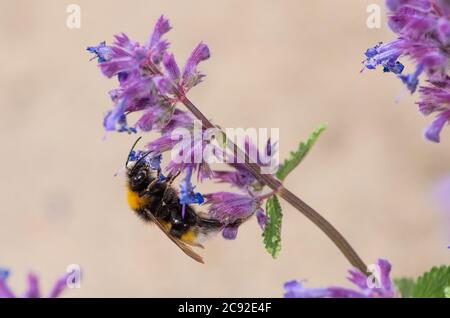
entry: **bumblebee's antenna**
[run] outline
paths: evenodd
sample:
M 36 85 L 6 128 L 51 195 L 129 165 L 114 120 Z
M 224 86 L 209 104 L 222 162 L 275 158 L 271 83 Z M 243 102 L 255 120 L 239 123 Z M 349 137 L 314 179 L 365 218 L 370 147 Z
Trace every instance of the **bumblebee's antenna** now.
M 142 156 L 142 157 L 137 160 L 135 164 L 131 170 L 131 174 L 133 172 L 136 167 L 138 167 L 138 164 L 142 161 L 149 155 L 153 152 L 149 151 Z
M 134 143 L 131 149 L 130 150 L 126 161 L 125 168 L 127 167 L 130 159 L 130 156 L 137 144 L 140 140 L 142 137 L 142 136 L 138 138 Z

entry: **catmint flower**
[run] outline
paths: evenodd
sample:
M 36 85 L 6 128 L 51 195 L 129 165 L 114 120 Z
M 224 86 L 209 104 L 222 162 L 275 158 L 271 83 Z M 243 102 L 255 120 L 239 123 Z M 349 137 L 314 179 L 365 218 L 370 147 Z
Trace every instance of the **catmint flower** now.
M 161 172 L 161 154 L 171 151 L 173 155 L 164 170 L 173 176 L 183 171 L 185 176 L 180 183 L 180 202 L 183 206 L 182 215 L 184 216 L 187 204 L 203 204 L 204 198 L 201 193 L 194 191 L 195 187 L 192 183 L 192 174 L 197 173 L 198 182 L 208 178 L 237 187 L 242 193 L 221 192 L 209 194 L 207 198 L 210 216 L 218 219 L 224 223 L 222 234 L 224 238 L 235 239 L 240 224 L 258 211 L 258 222 L 262 228 L 265 223 L 265 216 L 260 206 L 265 198 L 260 196 L 263 186 L 234 156 L 227 153 L 227 149 L 217 143 L 215 136 L 207 136 L 210 132 L 201 125 L 197 128 L 193 115 L 176 107 L 182 101 L 188 91 L 201 82 L 206 75 L 198 70 L 198 65 L 210 57 L 210 51 L 207 45 L 201 42 L 196 46 L 186 61 L 184 67 L 180 68 L 173 54 L 168 51 L 169 43 L 161 37 L 171 29 L 168 20 L 161 16 L 157 22 L 149 39 L 142 45 L 132 40 L 124 33 L 117 34 L 111 46 L 104 42 L 86 49 L 97 58 L 99 68 L 107 78 L 116 77 L 119 85 L 108 93 L 114 106 L 106 115 L 103 123 L 106 131 L 126 132 L 131 133 L 156 131 L 161 135 L 145 145 L 145 151 L 132 152 L 129 161 L 136 161 L 145 153 L 152 152 L 145 161 L 154 160 L 154 169 Z M 251 161 L 265 167 L 272 163 L 272 157 L 275 152 L 275 145 L 268 140 L 262 152 L 246 138 L 244 149 Z M 214 159 L 225 159 L 232 171 L 215 171 L 210 166 L 210 162 L 218 162 Z M 140 114 L 135 124 L 127 124 L 128 115 L 136 112 Z M 212 157 L 205 159 L 205 153 Z M 189 134 L 189 138 L 185 138 L 184 134 Z
M 216 192 L 214 193 L 205 194 L 206 204 L 209 205 L 208 213 L 213 217 L 219 220 L 226 225 L 232 224 L 239 220 L 243 220 L 254 214 L 259 207 L 261 202 L 258 197 L 245 194 L 226 192 Z
M 386 5 L 389 11 L 388 16 L 388 23 L 391 30 L 397 34 L 398 38 L 391 42 L 383 44 L 379 43 L 366 51 L 364 64 L 366 69 L 375 69 L 379 64 L 383 69 L 383 71 L 395 74 L 406 86 L 412 94 L 418 89 L 420 93 L 420 100 L 417 104 L 424 115 L 429 115 L 437 112 L 436 120 L 425 130 L 425 136 L 429 141 L 439 142 L 440 138 L 439 134 L 443 128 L 450 120 L 449 110 L 450 104 L 448 96 L 450 93 L 448 84 L 449 80 L 448 71 L 450 63 L 450 17 L 448 13 L 450 5 L 447 0 L 387 0 Z M 403 57 L 409 57 L 416 65 L 414 71 L 403 75 L 404 65 L 398 60 Z M 428 85 L 420 85 L 419 78 L 423 74 L 427 79 Z M 432 96 L 435 92 L 440 94 L 439 99 Z
M 390 277 L 391 265 L 387 260 L 379 259 L 377 263 L 378 274 L 375 281 L 367 277 L 366 275 L 355 269 L 349 270 L 349 276 L 346 278 L 358 288 L 356 290 L 340 287 L 314 288 L 305 288 L 302 283 L 294 280 L 284 283 L 285 294 L 283 295 L 287 298 L 392 298 L 397 296 L 398 294 Z
M 182 73 L 172 55 L 166 52 L 169 46 L 168 42 L 161 37 L 171 29 L 168 19 L 161 16 L 158 20 L 149 39 L 142 45 L 132 40 L 124 33 L 117 34 L 112 45 L 107 46 L 105 42 L 86 48 L 89 52 L 93 53 L 97 59 L 102 73 L 109 78 L 117 76 L 119 87 L 114 89 L 109 93 L 114 105 L 113 109 L 107 113 L 104 122 L 104 126 L 107 131 L 134 132 L 138 129 L 142 131 L 162 130 L 174 114 L 174 108 L 180 94 L 184 94 L 200 82 L 204 75 L 197 70 L 197 65 L 202 61 L 208 59 L 210 55 L 208 47 L 204 43 L 200 43 L 194 50 L 188 59 Z M 129 127 L 126 122 L 126 115 L 138 111 L 143 111 L 142 115 L 133 127 Z
M 41 298 L 42 296 L 39 286 L 39 282 L 38 278 L 35 274 L 30 272 L 27 276 L 27 289 L 23 295 L 23 298 Z M 9 271 L 0 268 L 0 298 L 15 298 L 16 296 L 11 290 L 7 284 L 7 279 L 9 275 Z M 47 296 L 49 298 L 58 298 L 67 286 L 67 280 L 69 277 L 70 273 L 64 275 L 56 281 L 51 290 Z

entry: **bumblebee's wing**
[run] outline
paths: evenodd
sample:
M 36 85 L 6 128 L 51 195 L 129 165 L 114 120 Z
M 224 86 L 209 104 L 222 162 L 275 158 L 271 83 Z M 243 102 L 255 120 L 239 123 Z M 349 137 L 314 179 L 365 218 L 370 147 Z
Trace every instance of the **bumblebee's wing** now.
M 203 264 L 204 262 L 201 256 L 193 251 L 193 250 L 184 243 L 177 238 L 170 234 L 167 230 L 159 221 L 153 214 L 148 211 L 147 212 L 148 215 L 161 231 L 165 233 L 171 241 L 177 245 L 184 253 L 196 261 Z

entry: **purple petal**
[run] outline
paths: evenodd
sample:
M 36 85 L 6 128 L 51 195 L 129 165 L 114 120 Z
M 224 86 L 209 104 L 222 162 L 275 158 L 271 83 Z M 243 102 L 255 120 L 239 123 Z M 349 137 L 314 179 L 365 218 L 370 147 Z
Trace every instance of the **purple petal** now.
M 214 177 L 218 182 L 223 183 L 228 183 L 231 185 L 239 188 L 243 188 L 255 182 L 255 177 L 251 173 L 244 169 L 236 168 L 236 171 L 214 171 Z
M 184 68 L 183 73 L 183 84 L 188 90 L 202 81 L 201 80 L 204 75 L 196 71 L 197 66 L 200 62 L 205 60 L 210 57 L 210 52 L 208 47 L 205 43 L 200 43 L 193 51 L 187 61 Z
M 446 123 L 450 121 L 450 110 L 447 110 L 438 115 L 436 119 L 426 128 L 425 133 L 425 137 L 429 140 L 438 143 L 440 142 L 440 133 Z
M 448 0 L 436 0 L 437 3 L 441 9 L 444 15 L 450 15 L 450 1 Z
M 346 288 L 340 287 L 328 287 L 327 290 L 329 294 L 327 295 L 331 298 L 366 298 L 368 297 L 364 294 L 360 292 Z
M 159 106 L 154 106 L 146 109 L 136 123 L 136 127 L 142 131 L 146 132 L 163 127 L 170 119 L 171 113 L 171 109 L 165 109 Z
M 71 274 L 73 273 L 67 273 L 58 279 L 53 286 L 49 294 L 48 293 L 48 298 L 56 298 L 60 296 L 62 292 L 66 289 L 67 285 L 67 281 Z
M 128 127 L 126 119 L 126 116 L 124 112 L 125 108 L 125 103 L 127 102 L 123 99 L 118 102 L 114 108 L 108 112 L 104 119 L 103 125 L 106 131 L 130 132 L 136 132 L 133 128 Z
M 377 263 L 378 266 L 380 270 L 380 281 L 381 287 L 384 291 L 388 293 L 393 291 L 394 290 L 390 276 L 391 269 L 391 265 L 388 260 L 383 259 L 379 259 Z
M 209 214 L 220 221 L 225 224 L 232 224 L 239 220 L 243 220 L 251 216 L 258 208 L 260 203 L 257 198 L 248 195 L 228 192 L 217 192 L 204 195 L 206 202 L 209 206 Z
M 415 92 L 417 88 L 419 82 L 418 78 L 422 72 L 423 70 L 423 65 L 418 65 L 415 72 L 411 74 L 403 75 L 399 75 L 399 77 L 402 81 L 407 87 L 411 94 Z
M 170 91 L 172 89 L 173 85 L 174 84 L 165 77 L 161 76 L 155 76 L 153 79 L 154 84 L 155 82 L 156 88 L 157 88 L 160 95 L 164 95 Z
M 157 21 L 155 25 L 151 36 L 147 43 L 148 47 L 152 47 L 159 43 L 161 39 L 161 37 L 171 29 L 171 27 L 169 23 L 169 20 L 167 19 L 162 15 Z
M 289 281 L 284 284 L 284 291 L 285 289 L 284 296 L 286 298 L 324 298 L 329 297 L 329 291 L 324 288 L 304 288 L 300 282 L 293 280 L 294 281 Z
M 170 150 L 181 141 L 179 139 L 173 138 L 171 134 L 166 133 L 162 135 L 158 138 L 147 144 L 146 147 L 147 150 L 150 151 L 157 153 L 162 153 Z
M 24 295 L 24 298 L 39 298 L 41 297 L 39 288 L 39 284 L 38 277 L 33 273 L 29 273 L 27 279 L 27 281 L 28 285 L 27 290 Z
M 194 120 L 191 114 L 185 111 L 180 110 L 176 108 L 169 122 L 165 126 L 162 130 L 162 133 L 165 134 L 173 131 L 178 128 L 185 128 L 193 126 Z
M 9 275 L 9 271 L 5 269 L 1 269 L 0 272 L 0 298 L 15 298 L 15 296 L 8 286 L 7 283 L 7 279 Z
M 180 78 L 180 71 L 173 54 L 167 54 L 167 52 L 164 56 L 163 60 L 163 64 L 167 73 L 169 77 L 173 82 L 174 84 L 178 84 L 178 82 Z
M 222 231 L 222 235 L 224 239 L 230 240 L 234 240 L 237 236 L 238 230 L 238 226 L 226 226 Z
M 257 210 L 256 215 L 258 223 L 262 230 L 264 231 L 267 220 L 267 217 L 262 208 L 261 208 Z
M 358 270 L 354 269 L 347 271 L 349 272 L 349 276 L 346 278 L 354 284 L 359 288 L 362 289 L 366 289 L 368 288 L 367 283 L 367 276 L 363 274 Z
M 448 19 L 444 18 L 440 18 L 438 21 L 437 28 L 439 38 L 441 42 L 445 45 L 449 44 L 450 40 L 450 22 Z

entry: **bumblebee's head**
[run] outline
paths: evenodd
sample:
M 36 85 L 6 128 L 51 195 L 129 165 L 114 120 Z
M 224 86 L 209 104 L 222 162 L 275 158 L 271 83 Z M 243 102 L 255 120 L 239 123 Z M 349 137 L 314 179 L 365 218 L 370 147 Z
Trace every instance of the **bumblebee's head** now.
M 134 151 L 135 147 L 140 138 L 136 140 L 127 157 L 126 165 L 128 181 L 128 185 L 131 191 L 138 192 L 144 190 L 154 179 L 153 170 L 151 166 L 146 159 L 150 154 L 150 152 L 138 152 L 138 155 Z
M 128 169 L 128 181 L 130 189 L 135 192 L 139 192 L 147 188 L 150 183 L 154 180 L 154 176 L 153 176 L 151 171 L 149 165 L 144 162 L 137 162 L 133 167 Z

